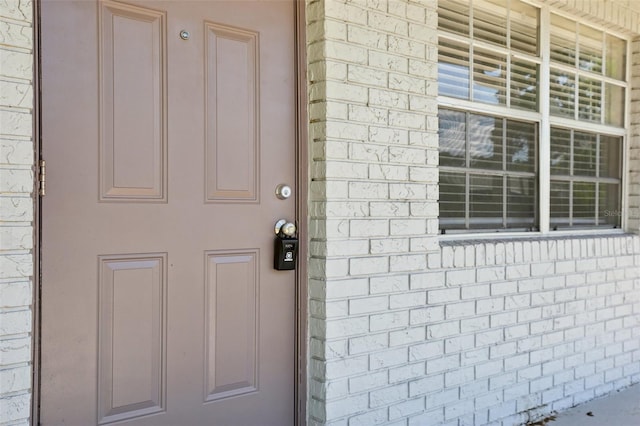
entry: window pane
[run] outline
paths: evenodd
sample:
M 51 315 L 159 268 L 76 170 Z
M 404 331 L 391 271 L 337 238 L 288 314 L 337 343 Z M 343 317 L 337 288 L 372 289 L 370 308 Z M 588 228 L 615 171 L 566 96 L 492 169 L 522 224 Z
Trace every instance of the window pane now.
M 613 227 L 620 227 L 622 212 L 620 204 L 620 186 L 617 184 L 611 184 L 599 183 L 599 212 L 598 225 L 610 225 Z
M 491 229 L 503 228 L 503 180 L 502 176 L 479 175 L 470 175 L 470 191 L 469 206 L 470 228 L 493 228 Z
M 551 151 L 551 175 L 563 175 L 567 176 L 570 175 L 571 145 L 571 132 L 568 130 L 555 128 L 551 128 L 551 141 L 550 145 Z
M 602 64 L 603 56 L 602 52 L 603 42 L 603 33 L 588 26 L 580 25 L 579 48 L 579 61 L 578 65 L 581 70 L 589 71 L 600 74 L 602 73 Z
M 573 175 L 578 176 L 596 176 L 596 148 L 597 136 L 594 134 L 574 132 Z
M 579 79 L 579 119 L 596 122 L 600 122 L 601 117 L 602 95 L 602 83 L 599 81 L 580 76 Z
M 472 114 L 469 117 L 469 135 L 470 167 L 475 168 L 498 170 L 503 170 L 503 150 L 502 146 L 503 132 L 503 119 L 487 116 Z
M 438 0 L 438 26 L 440 30 L 444 30 L 448 32 L 469 36 L 469 10 L 470 8 L 468 2 L 463 2 L 447 0 Z
M 550 222 L 551 226 L 568 226 L 570 223 L 570 186 L 569 182 L 555 181 L 550 181 Z
M 440 220 L 440 228 L 449 229 L 465 229 L 465 191 L 466 185 L 465 180 L 466 178 L 464 173 L 441 172 L 439 175 L 439 192 L 440 198 L 439 202 Z
M 606 36 L 606 76 L 620 80 L 625 80 L 626 62 L 626 42 L 623 40 L 608 34 Z
M 597 182 L 598 178 L 620 179 L 621 155 L 622 138 L 574 131 L 572 145 L 570 143 L 571 131 L 561 129 L 551 128 L 552 141 L 551 150 L 552 163 L 551 176 L 563 175 L 567 176 L 567 161 L 555 161 L 556 166 L 554 169 L 554 159 L 564 156 L 571 152 L 566 149 L 572 146 L 573 155 L 571 181 L 551 181 L 551 223 L 552 227 L 607 225 L 618 226 L 620 211 L 620 182 Z M 592 182 L 585 182 L 581 176 L 591 177 Z
M 446 41 L 448 40 L 440 40 L 439 44 L 438 65 L 438 93 L 440 95 L 469 99 L 469 78 L 470 74 L 469 67 L 470 67 L 468 59 L 469 53 L 468 47 L 462 44 Z
M 521 227 L 530 228 L 535 226 L 536 207 L 536 182 L 534 177 L 507 177 L 507 219 L 508 227 Z
M 475 101 L 494 104 L 506 104 L 506 57 L 496 53 L 479 49 L 474 49 L 473 98 Z
M 538 73 L 538 68 L 536 64 L 526 61 L 512 58 L 511 65 L 510 97 L 511 95 L 510 106 L 516 108 L 535 111 L 538 106 L 537 97 L 538 85 L 537 87 Z
M 620 178 L 621 176 L 620 170 L 621 170 L 620 162 L 621 156 L 621 138 L 617 137 L 600 136 L 600 164 L 599 177 L 607 177 Z
M 563 63 L 564 64 L 575 65 L 576 49 L 576 24 L 575 22 L 553 14 L 551 16 L 551 22 L 552 26 L 550 39 L 551 43 L 551 50 L 550 55 L 553 62 Z
M 496 44 L 502 46 L 506 46 L 507 11 L 506 6 L 507 2 L 503 0 L 474 0 L 473 23 L 473 35 L 474 39 L 480 40 Z
M 520 51 L 535 55 L 538 50 L 537 42 L 538 28 L 538 8 L 532 6 L 518 1 L 512 1 L 510 14 L 511 20 L 511 27 L 510 31 L 511 43 L 511 48 Z
M 587 182 L 573 182 L 573 225 L 595 225 L 596 198 L 595 183 Z
M 466 113 L 443 109 L 439 109 L 439 162 L 440 166 L 466 167 L 466 161 L 465 148 L 466 144 Z
M 574 117 L 575 83 L 575 75 L 558 70 L 551 69 L 550 94 L 550 104 L 551 114 L 559 116 Z
M 605 123 L 608 124 L 620 127 L 624 126 L 625 95 L 625 90 L 623 87 L 608 83 L 605 83 L 605 92 L 606 96 L 605 107 Z
M 511 171 L 526 172 L 535 172 L 536 160 L 536 127 L 534 124 L 508 120 L 507 125 L 506 147 L 507 145 L 506 166 L 507 170 Z

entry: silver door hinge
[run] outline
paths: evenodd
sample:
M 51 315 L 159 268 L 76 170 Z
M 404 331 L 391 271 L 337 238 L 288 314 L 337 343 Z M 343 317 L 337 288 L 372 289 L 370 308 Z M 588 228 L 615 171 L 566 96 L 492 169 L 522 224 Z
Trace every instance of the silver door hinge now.
M 39 195 L 42 197 L 46 195 L 46 164 L 45 160 L 40 160 L 39 163 L 38 177 L 39 185 Z

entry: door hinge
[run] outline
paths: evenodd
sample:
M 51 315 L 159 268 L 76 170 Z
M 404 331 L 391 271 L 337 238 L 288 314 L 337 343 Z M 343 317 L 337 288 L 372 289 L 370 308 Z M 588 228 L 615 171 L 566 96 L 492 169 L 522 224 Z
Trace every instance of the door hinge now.
M 46 164 L 45 160 L 40 160 L 39 163 L 38 177 L 39 187 L 39 196 L 43 197 L 44 196 L 46 195 Z

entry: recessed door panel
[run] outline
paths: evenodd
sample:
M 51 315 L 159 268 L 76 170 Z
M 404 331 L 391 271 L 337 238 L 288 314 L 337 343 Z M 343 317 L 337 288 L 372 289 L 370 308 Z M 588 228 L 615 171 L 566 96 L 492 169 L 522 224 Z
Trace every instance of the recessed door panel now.
M 207 22 L 205 28 L 207 39 L 207 68 L 206 72 L 207 100 L 207 189 L 206 200 L 211 201 L 257 201 L 259 138 L 257 124 L 259 119 L 258 96 L 259 86 L 258 63 L 259 51 L 258 34 L 254 32 Z
M 207 401 L 257 391 L 257 355 L 258 331 L 257 316 L 258 276 L 257 265 L 259 264 L 258 251 L 228 253 L 220 252 L 207 253 L 207 343 Z
M 165 315 L 164 302 L 166 285 L 164 268 L 166 255 L 154 255 L 104 256 L 99 257 L 100 280 L 99 291 L 99 424 L 106 423 L 158 412 L 164 410 L 166 345 L 165 338 Z
M 100 157 L 101 201 L 165 201 L 166 176 L 164 115 L 165 103 L 164 95 L 165 23 L 165 14 L 154 10 L 107 1 L 100 5 L 100 74 L 101 84 L 100 97 L 101 153 Z

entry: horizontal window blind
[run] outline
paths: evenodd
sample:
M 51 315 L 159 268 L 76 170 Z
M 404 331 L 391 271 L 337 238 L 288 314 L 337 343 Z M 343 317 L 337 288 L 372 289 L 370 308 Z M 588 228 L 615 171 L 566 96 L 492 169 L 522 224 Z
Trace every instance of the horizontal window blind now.
M 625 124 L 627 87 L 626 74 L 628 41 L 603 29 L 549 10 L 544 13 L 551 18 L 542 23 L 540 10 L 549 6 L 537 6 L 518 0 L 438 0 L 439 43 L 438 66 L 439 97 L 446 103 L 439 108 L 440 228 L 442 232 L 486 230 L 533 230 L 538 228 L 541 208 L 553 229 L 603 226 L 620 227 L 623 139 L 621 130 Z M 551 157 L 541 166 L 538 150 L 543 143 Z M 541 87 L 548 96 L 548 104 L 544 109 L 540 102 Z M 541 182 L 538 173 L 542 166 L 551 178 Z M 542 56 L 541 34 L 545 34 L 547 52 Z M 550 193 L 549 200 L 539 200 L 539 193 Z M 547 140 L 539 140 L 539 134 L 551 135 Z M 540 75 L 549 79 L 541 82 Z

